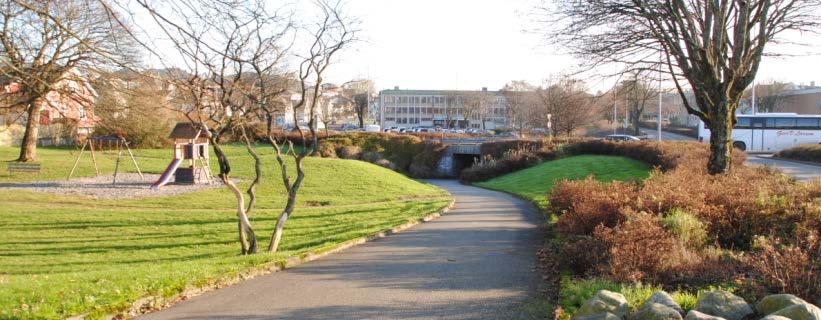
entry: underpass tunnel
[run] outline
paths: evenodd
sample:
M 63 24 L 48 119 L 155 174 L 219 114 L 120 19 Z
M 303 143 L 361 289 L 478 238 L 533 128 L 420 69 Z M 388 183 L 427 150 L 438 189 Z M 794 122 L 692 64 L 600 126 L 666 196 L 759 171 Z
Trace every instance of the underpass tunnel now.
M 474 154 L 453 154 L 453 168 L 452 172 L 454 173 L 457 178 L 461 175 L 461 171 L 472 166 L 476 162 L 480 161 L 480 155 Z

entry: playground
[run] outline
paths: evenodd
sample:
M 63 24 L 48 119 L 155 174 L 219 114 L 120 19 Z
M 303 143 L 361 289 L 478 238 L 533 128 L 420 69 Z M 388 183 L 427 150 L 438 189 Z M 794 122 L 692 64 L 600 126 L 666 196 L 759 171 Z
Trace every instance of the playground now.
M 151 190 L 151 185 L 160 178 L 161 174 L 143 174 L 142 178 L 138 173 L 120 173 L 116 186 L 112 186 L 113 175 L 103 175 L 92 177 L 73 178 L 69 180 L 62 179 L 58 180 L 22 182 L 12 183 L 0 183 L 0 189 L 22 189 L 53 194 L 72 195 L 98 199 L 122 199 L 169 196 L 221 187 L 220 183 L 202 184 L 169 184 L 157 190 Z
M 13 181 L 22 177 L 26 182 L 7 182 L 0 178 L 0 189 L 25 189 L 40 192 L 67 195 L 75 195 L 89 198 L 106 199 L 141 198 L 145 197 L 168 196 L 218 187 L 220 184 L 215 181 L 210 169 L 208 133 L 195 127 L 189 123 L 178 123 L 169 135 L 169 140 L 173 142 L 173 147 L 168 150 L 165 157 L 171 161 L 160 174 L 144 174 L 140 168 L 140 164 L 126 139 L 121 136 L 91 136 L 84 140 L 77 153 L 67 149 L 74 160 L 65 179 L 40 179 L 41 164 L 36 163 L 28 173 L 35 174 L 33 182 L 27 173 L 13 173 L 9 168 L 6 178 Z M 156 160 L 151 158 L 151 167 L 154 168 Z

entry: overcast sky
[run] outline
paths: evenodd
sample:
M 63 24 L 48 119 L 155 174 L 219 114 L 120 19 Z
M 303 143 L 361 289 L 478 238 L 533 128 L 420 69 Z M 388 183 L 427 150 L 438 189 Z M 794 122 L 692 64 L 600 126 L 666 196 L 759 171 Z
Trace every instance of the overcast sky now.
M 522 31 L 533 27 L 529 14 L 539 0 L 347 0 L 347 12 L 361 18 L 361 42 L 342 56 L 327 78 L 335 82 L 343 82 L 351 78 L 368 77 L 375 80 L 379 89 L 398 87 L 405 89 L 479 89 L 484 86 L 494 91 L 512 80 L 527 80 L 536 84 L 549 75 L 569 70 L 577 63 L 572 58 L 559 54 L 559 50 L 545 46 L 539 35 Z M 763 80 L 773 79 L 783 81 L 809 84 L 810 80 L 821 84 L 821 55 L 766 59 L 762 65 L 758 79 Z M 593 89 L 610 87 L 613 80 L 589 79 L 589 86 Z M 820 51 L 821 41 L 815 40 L 815 47 L 788 49 L 793 52 Z

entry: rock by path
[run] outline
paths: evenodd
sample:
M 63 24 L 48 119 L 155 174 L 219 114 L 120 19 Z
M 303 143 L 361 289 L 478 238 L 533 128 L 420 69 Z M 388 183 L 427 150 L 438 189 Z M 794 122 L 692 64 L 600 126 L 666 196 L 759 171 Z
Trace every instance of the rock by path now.
M 442 180 L 431 182 L 451 192 L 456 198 L 455 208 L 446 215 L 398 234 L 371 242 L 291 269 L 262 276 L 182 302 L 168 309 L 146 315 L 140 319 L 515 319 L 544 318 L 543 298 L 538 293 L 543 282 L 536 270 L 536 253 L 543 238 L 537 211 L 528 203 L 505 194 Z

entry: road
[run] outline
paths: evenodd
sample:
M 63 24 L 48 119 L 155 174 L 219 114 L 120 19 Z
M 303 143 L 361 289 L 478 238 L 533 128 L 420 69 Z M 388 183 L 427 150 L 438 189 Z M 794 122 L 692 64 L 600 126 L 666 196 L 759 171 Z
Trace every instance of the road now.
M 454 210 L 436 220 L 421 224 L 404 232 L 365 244 L 291 269 L 262 276 L 182 302 L 168 309 L 146 315 L 139 319 L 369 319 L 375 318 L 398 319 L 521 319 L 546 317 L 538 312 L 540 298 L 538 294 L 542 281 L 536 270 L 536 252 L 543 238 L 537 212 L 530 204 L 505 194 L 459 184 L 455 181 L 437 180 L 431 182 L 451 192 L 457 198 Z
M 771 154 L 763 154 L 747 153 L 746 165 L 763 165 L 776 168 L 782 171 L 783 173 L 795 178 L 800 181 L 807 181 L 821 178 L 821 166 L 814 165 L 784 160 L 773 158 Z M 679 141 L 686 140 L 695 140 L 694 138 L 664 131 L 662 131 L 662 139 Z M 657 138 L 657 131 L 649 129 L 642 129 L 642 131 L 653 139 Z
M 695 141 L 696 139 L 692 137 L 669 132 L 665 131 L 662 131 L 662 141 Z M 658 136 L 657 130 L 642 128 L 641 131 L 648 136 L 648 140 L 657 140 Z
M 821 178 L 821 166 L 791 161 L 782 160 L 773 158 L 772 155 L 751 154 L 747 154 L 746 164 L 751 165 L 762 165 L 779 168 L 783 173 L 793 177 L 800 181 L 807 181 Z

